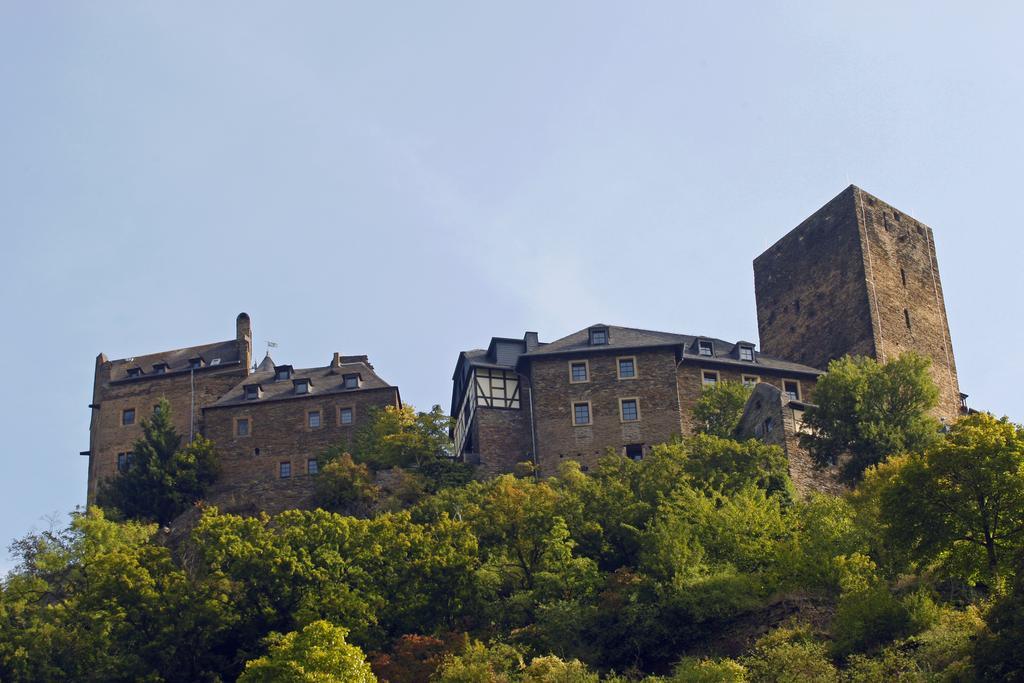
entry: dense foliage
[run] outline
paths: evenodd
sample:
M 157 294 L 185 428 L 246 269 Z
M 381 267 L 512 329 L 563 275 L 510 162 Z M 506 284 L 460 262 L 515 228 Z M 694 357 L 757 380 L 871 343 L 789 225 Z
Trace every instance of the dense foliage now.
M 814 390 L 815 405 L 806 411 L 804 419 L 809 431 L 801 437 L 802 444 L 822 466 L 842 462 L 842 474 L 850 482 L 858 481 L 866 469 L 900 453 L 920 451 L 936 438 L 939 424 L 927 412 L 937 404 L 938 391 L 929 374 L 930 360 L 914 353 L 907 353 L 883 365 L 867 357 L 845 357 L 830 362 L 827 373 L 819 379 Z
M 727 438 L 732 436 L 739 425 L 748 399 L 751 393 L 751 388 L 739 382 L 724 381 L 704 386 L 693 410 L 694 423 L 700 433 Z
M 74 516 L 69 527 L 26 536 L 12 546 L 19 563 L 0 590 L 0 680 L 9 681 L 366 681 L 468 683 L 677 683 L 693 681 L 915 681 L 1019 680 L 1023 676 L 1024 582 L 1024 453 L 1020 426 L 974 414 L 922 446 L 866 470 L 861 486 L 847 496 L 794 496 L 781 450 L 706 434 L 658 446 L 641 462 L 610 454 L 587 474 L 570 465 L 550 480 L 504 476 L 484 481 L 430 480 L 419 473 L 434 460 L 404 456 L 389 495 L 374 484 L 373 457 L 333 455 L 324 469 L 324 488 L 344 514 L 321 509 L 242 518 L 206 508 L 190 528 L 167 531 L 154 524 L 110 519 L 98 507 Z M 378 441 L 396 432 L 377 427 Z M 410 423 L 388 416 L 402 432 Z

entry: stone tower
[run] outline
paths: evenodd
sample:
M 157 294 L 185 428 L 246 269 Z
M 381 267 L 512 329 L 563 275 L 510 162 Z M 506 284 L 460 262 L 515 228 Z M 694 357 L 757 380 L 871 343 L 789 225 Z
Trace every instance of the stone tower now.
M 851 185 L 754 260 L 755 291 L 762 352 L 824 369 L 831 360 L 847 354 L 869 356 L 884 362 L 912 350 L 931 359 L 933 377 L 941 393 L 935 415 L 951 422 L 960 414 L 961 400 L 933 238 L 932 229 L 855 186 Z

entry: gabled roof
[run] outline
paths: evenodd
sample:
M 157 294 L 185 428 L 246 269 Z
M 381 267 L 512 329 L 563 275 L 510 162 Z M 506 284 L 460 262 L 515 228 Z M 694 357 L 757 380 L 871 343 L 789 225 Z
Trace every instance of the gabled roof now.
M 206 368 L 236 364 L 240 361 L 238 341 L 232 340 L 217 342 L 128 358 L 110 361 L 110 381 L 128 379 L 128 369 L 136 367 L 142 368 L 142 378 L 153 376 L 153 366 L 162 363 L 167 365 L 167 371 L 161 377 L 179 372 L 190 372 L 190 360 L 199 356 L 204 360 Z
M 748 345 L 748 342 L 731 342 L 707 336 L 698 336 L 599 324 L 594 324 L 520 356 L 520 362 L 560 355 L 587 353 L 593 354 L 662 347 L 679 347 L 682 358 L 706 363 L 725 364 L 748 368 L 763 368 L 805 374 L 821 374 L 821 370 L 801 364 L 776 358 L 755 351 L 753 362 L 740 360 L 738 350 L 739 344 Z M 602 327 L 608 330 L 607 343 L 591 345 L 590 340 L 590 329 Z M 712 342 L 713 356 L 699 355 L 698 341 Z
M 258 404 L 276 400 L 303 399 L 327 395 L 352 393 L 376 389 L 395 388 L 377 375 L 368 362 L 343 362 L 336 366 L 332 364 L 324 367 L 302 369 L 294 368 L 289 379 L 275 380 L 274 362 L 270 360 L 270 370 L 259 369 L 233 387 L 206 409 L 245 404 Z M 260 384 L 264 395 L 258 400 L 245 400 L 244 386 Z M 294 380 L 310 379 L 313 386 L 312 392 L 305 394 L 295 394 Z M 359 373 L 361 381 L 358 389 L 344 389 L 344 376 Z

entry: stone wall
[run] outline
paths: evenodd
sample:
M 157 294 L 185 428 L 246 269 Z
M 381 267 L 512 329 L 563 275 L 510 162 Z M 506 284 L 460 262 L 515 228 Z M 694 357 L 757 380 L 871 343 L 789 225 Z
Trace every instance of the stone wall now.
M 642 444 L 646 447 L 669 440 L 680 432 L 680 411 L 676 383 L 676 357 L 674 348 L 585 354 L 532 359 L 531 366 L 539 470 L 542 475 L 554 475 L 565 460 L 576 460 L 587 471 L 610 449 L 623 454 L 626 444 Z M 640 420 L 634 422 L 622 422 L 618 400 L 623 398 L 638 398 Z M 575 426 L 572 420 L 572 403 L 589 400 L 591 408 L 591 425 Z M 569 362 L 586 359 L 589 364 L 589 382 L 569 383 Z M 617 359 L 621 356 L 635 356 L 637 376 L 633 379 L 617 379 Z
M 172 421 L 185 444 L 189 436 L 193 398 L 190 372 L 180 372 L 114 381 L 110 381 L 112 363 L 101 358 L 97 363 L 94 387 L 93 412 L 90 430 L 90 455 L 87 500 L 92 505 L 100 480 L 117 475 L 117 455 L 131 451 L 134 443 L 143 435 L 141 424 L 143 419 L 151 417 L 154 407 L 162 397 L 171 403 Z M 236 364 L 230 366 L 206 367 L 195 371 L 195 431 L 199 434 L 204 428 L 201 407 L 214 402 L 245 376 L 245 369 Z M 125 409 L 135 409 L 135 419 L 132 425 L 122 425 L 122 416 Z
M 826 369 L 829 361 L 847 354 L 874 355 L 875 347 L 854 191 L 852 185 L 800 224 L 754 260 L 755 288 L 760 346 L 764 353 L 821 369 Z
M 908 350 L 930 357 L 932 363 L 932 376 L 940 391 L 940 401 L 935 415 L 953 422 L 960 414 L 959 388 L 935 251 L 933 232 L 930 228 L 869 194 L 858 189 L 856 195 L 862 220 L 862 239 L 865 245 L 865 264 L 876 339 L 876 358 L 882 361 L 892 360 Z
M 529 386 L 525 378 L 520 379 L 520 409 L 503 409 L 477 406 L 472 427 L 472 436 L 478 458 L 477 462 L 479 474 L 487 477 L 514 471 L 517 463 L 530 461 L 534 458 L 530 425 Z
M 822 469 L 816 467 L 809 453 L 801 447 L 799 439 L 802 426 L 802 403 L 789 401 L 777 387 L 764 383 L 757 385 L 749 400 L 738 430 L 739 437 L 743 439 L 755 438 L 780 448 L 787 458 L 789 475 L 798 494 L 804 497 L 813 493 L 839 494 L 847 490 L 838 479 L 838 468 L 834 467 Z
M 799 381 L 801 400 L 811 400 L 816 381 L 815 377 L 781 372 L 754 365 L 747 367 L 739 367 L 732 365 L 724 365 L 688 359 L 679 365 L 677 373 L 677 387 L 682 416 L 682 434 L 693 434 L 698 426 L 693 421 L 693 410 L 703 390 L 703 375 L 705 371 L 718 373 L 719 381 L 741 383 L 744 376 L 756 376 L 760 381 L 776 387 L 781 391 L 785 380 Z
M 931 228 L 852 185 L 754 260 L 755 289 L 761 347 L 765 353 L 825 369 L 829 361 L 847 354 L 869 356 L 884 362 L 911 350 L 932 359 L 932 375 L 942 395 L 935 414 L 952 422 L 960 413 L 959 388 Z
M 205 436 L 215 443 L 222 465 L 222 486 L 246 487 L 257 482 L 281 483 L 283 493 L 292 490 L 295 485 L 281 478 L 281 463 L 290 463 L 292 480 L 307 475 L 308 461 L 329 447 L 349 443 L 359 429 L 370 421 L 370 409 L 399 405 L 397 388 L 389 387 L 325 395 L 312 394 L 274 401 L 255 401 L 238 405 L 210 407 L 205 410 Z M 272 487 L 256 487 L 265 498 L 262 503 L 269 510 L 275 505 Z M 352 408 L 354 412 L 352 425 L 340 424 L 339 408 Z M 249 435 L 240 437 L 237 432 L 238 418 L 249 419 Z M 308 427 L 308 414 L 312 411 L 320 411 L 320 428 Z

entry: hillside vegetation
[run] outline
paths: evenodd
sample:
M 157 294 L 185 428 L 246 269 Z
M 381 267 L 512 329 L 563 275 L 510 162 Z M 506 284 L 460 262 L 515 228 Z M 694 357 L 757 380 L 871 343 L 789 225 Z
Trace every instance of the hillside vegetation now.
M 908 358 L 906 380 L 895 385 L 913 418 L 866 408 L 856 392 L 878 392 L 871 377 L 891 377 L 867 361 L 842 361 L 821 380 L 823 403 L 815 425 L 823 463 L 838 449 L 858 456 L 848 475 L 859 484 L 847 496 L 800 499 L 793 493 L 782 451 L 758 442 L 732 440 L 713 406 L 734 404 L 710 393 L 701 405 L 708 432 L 656 447 L 639 463 L 611 454 L 587 475 L 568 463 L 557 479 L 507 475 L 483 482 L 448 457 L 441 412 L 385 411 L 352 447 L 324 453 L 318 491 L 321 509 L 248 517 L 223 514 L 198 502 L 168 529 L 156 524 L 183 502 L 158 492 L 157 463 L 167 461 L 193 485 L 216 468 L 205 443 L 199 459 L 160 453 L 170 425 L 148 427 L 144 493 L 156 506 L 147 512 L 127 483 L 107 495 L 108 506 L 73 515 L 69 526 L 27 536 L 11 546 L 20 564 L 3 582 L 0 597 L 0 681 L 405 681 L 534 683 L 732 681 L 1010 681 L 1024 678 L 1024 429 L 986 414 L 968 415 L 944 432 L 924 417 L 934 397 L 925 377 Z M 848 405 L 846 424 L 836 418 L 835 403 Z M 388 469 L 387 486 L 374 472 Z

